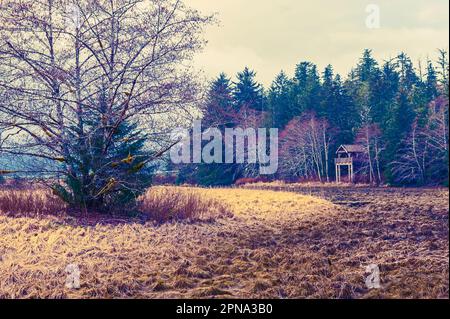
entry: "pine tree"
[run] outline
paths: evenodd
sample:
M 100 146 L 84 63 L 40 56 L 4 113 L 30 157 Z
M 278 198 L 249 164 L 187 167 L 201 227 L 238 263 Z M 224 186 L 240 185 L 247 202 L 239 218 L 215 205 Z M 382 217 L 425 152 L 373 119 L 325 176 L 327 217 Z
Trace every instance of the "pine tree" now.
M 264 94 L 263 90 L 262 85 L 257 82 L 255 78 L 257 74 L 252 70 L 247 67 L 242 71 L 237 74 L 237 80 L 239 80 L 235 83 L 234 94 L 235 104 L 237 111 L 243 108 L 247 108 L 259 111 L 263 111 Z
M 421 81 L 416 73 L 412 62 L 410 58 L 403 52 L 398 55 L 397 60 L 400 77 L 400 85 L 403 90 L 409 92 L 413 92 L 414 87 Z
M 288 122 L 292 119 L 292 105 L 291 96 L 292 86 L 292 82 L 282 70 L 277 76 L 270 88 L 268 94 L 268 108 L 271 126 L 275 128 L 283 129 Z
M 320 78 L 317 71 L 317 67 L 313 64 L 309 62 L 302 62 L 297 65 L 294 78 L 293 91 L 293 117 L 301 115 L 306 111 L 313 111 L 317 112 L 320 105 L 320 88 L 321 90 Z
M 358 119 L 354 101 L 347 89 L 343 84 L 339 75 L 336 75 L 333 81 L 332 90 L 332 94 L 333 98 L 327 108 L 327 117 L 330 124 L 336 132 L 336 139 L 334 145 L 336 148 L 341 144 L 348 144 L 352 143 L 354 136 L 354 127 L 357 127 L 358 123 Z
M 209 124 L 209 126 L 213 126 L 221 128 L 228 127 L 232 127 L 236 121 L 235 116 L 236 111 L 234 107 L 233 89 L 231 81 L 226 75 L 225 73 L 221 73 L 217 79 L 213 81 L 208 92 L 204 109 L 203 110 L 203 121 Z
M 376 124 L 382 107 L 380 106 L 381 102 L 380 88 L 381 84 L 381 72 L 377 61 L 373 58 L 371 50 L 366 49 L 363 53 L 363 55 L 355 70 L 355 74 L 357 79 L 358 85 L 357 83 L 358 88 L 356 92 L 359 98 L 355 99 L 363 103 L 359 105 L 358 104 L 359 112 L 361 114 L 368 112 L 366 121 L 369 117 L 371 122 Z M 364 98 L 362 98 L 361 93 L 362 93 L 361 88 L 363 88 L 364 94 Z M 364 123 L 361 125 L 367 125 L 373 123 Z
M 363 51 L 363 55 L 358 64 L 355 71 L 359 81 L 362 82 L 372 82 L 376 81 L 379 76 L 380 71 L 379 70 L 377 61 L 373 58 L 372 54 L 372 50 L 367 49 Z
M 445 50 L 440 49 L 439 52 L 439 56 L 438 63 L 439 69 L 438 73 L 439 79 L 440 89 L 444 95 L 448 98 L 449 98 L 449 65 L 448 52 Z
M 380 84 L 378 87 L 379 102 L 377 107 L 374 111 L 373 115 L 375 123 L 378 123 L 382 130 L 386 130 L 388 119 L 389 121 L 389 116 L 393 111 L 392 107 L 396 106 L 396 99 L 398 94 L 400 77 L 396 69 L 396 64 L 392 61 L 386 61 L 382 67 Z
M 146 164 L 152 156 L 145 145 L 149 137 L 142 134 L 137 123 L 122 121 L 120 125 L 116 125 L 112 135 L 106 134 L 105 127 L 115 127 L 115 122 L 104 123 L 104 114 L 92 113 L 84 124 L 87 132 L 84 139 L 80 139 L 76 149 L 71 149 L 69 158 L 64 159 L 63 165 L 67 165 L 70 173 L 64 182 L 53 186 L 54 193 L 73 206 L 77 206 L 83 209 L 93 210 L 106 213 L 115 213 L 116 208 L 119 207 L 128 213 L 133 212 L 135 201 L 151 184 L 152 168 Z M 106 105 L 105 94 L 102 90 L 99 97 L 99 104 Z M 100 107 L 101 111 L 106 112 L 106 107 Z M 80 135 L 71 137 L 79 139 Z M 88 142 L 90 147 L 85 147 Z
M 317 114 L 321 117 L 326 117 L 330 120 L 330 116 L 337 115 L 336 104 L 335 106 L 336 100 L 336 94 L 334 85 L 333 72 L 333 67 L 329 64 L 325 69 L 323 73 L 322 80 L 322 85 L 320 93 L 320 102 Z
M 438 88 L 438 80 L 436 71 L 431 61 L 427 62 L 426 84 L 426 98 L 429 102 L 430 101 L 434 100 L 439 95 Z
M 233 88 L 229 79 L 223 72 L 217 79 L 212 82 L 207 96 L 203 114 L 203 118 L 202 123 L 204 127 L 217 127 L 223 134 L 226 128 L 231 128 L 237 126 L 239 121 L 239 112 L 236 108 L 236 103 L 233 94 Z M 199 185 L 206 186 L 211 186 L 230 185 L 237 179 L 239 168 L 236 164 L 224 164 L 225 146 L 222 150 L 223 157 L 222 160 L 223 164 L 217 163 L 206 164 L 204 163 L 196 165 L 195 169 L 191 170 L 191 174 L 194 174 L 193 178 Z M 243 91 L 247 92 L 247 88 L 242 87 Z M 246 74 L 249 75 L 251 72 L 247 70 Z M 247 84 L 247 76 L 245 81 Z

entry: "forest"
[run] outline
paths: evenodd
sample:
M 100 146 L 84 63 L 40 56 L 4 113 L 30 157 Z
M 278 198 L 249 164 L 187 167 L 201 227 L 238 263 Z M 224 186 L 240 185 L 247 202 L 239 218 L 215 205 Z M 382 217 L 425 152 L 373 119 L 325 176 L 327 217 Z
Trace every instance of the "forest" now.
M 397 57 L 383 61 L 375 61 L 371 50 L 366 49 L 355 66 L 345 78 L 335 73 L 331 64 L 321 71 L 311 62 L 302 62 L 297 65 L 292 79 L 282 70 L 277 76 L 269 88 L 265 89 L 256 79 L 258 73 L 248 68 L 237 74 L 235 81 L 222 72 L 211 84 L 203 108 L 203 125 L 217 127 L 223 130 L 228 127 L 265 127 L 278 128 L 280 133 L 279 172 L 271 179 L 294 180 L 312 180 L 325 182 L 334 180 L 334 153 L 341 144 L 361 144 L 365 150 L 364 164 L 359 173 L 365 182 L 372 184 L 409 185 L 448 185 L 448 102 L 449 78 L 448 51 L 438 50 L 438 61 L 426 60 L 415 65 L 406 53 L 400 53 Z M 257 178 L 257 172 L 252 165 L 229 164 L 225 165 L 201 164 L 196 166 L 186 166 L 181 169 L 180 180 L 207 185 L 224 185 L 233 183 L 242 178 Z

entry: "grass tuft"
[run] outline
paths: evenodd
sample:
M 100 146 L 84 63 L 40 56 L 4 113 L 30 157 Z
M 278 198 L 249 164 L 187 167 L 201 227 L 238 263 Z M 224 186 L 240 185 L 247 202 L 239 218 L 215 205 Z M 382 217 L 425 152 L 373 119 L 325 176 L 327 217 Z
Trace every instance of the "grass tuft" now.
M 202 197 L 200 193 L 191 189 L 172 187 L 156 187 L 150 189 L 139 201 L 139 209 L 148 220 L 152 220 L 158 223 L 162 223 L 174 221 L 187 221 L 191 222 L 200 221 L 212 221 L 218 218 L 231 217 L 232 215 L 223 203 L 212 198 Z

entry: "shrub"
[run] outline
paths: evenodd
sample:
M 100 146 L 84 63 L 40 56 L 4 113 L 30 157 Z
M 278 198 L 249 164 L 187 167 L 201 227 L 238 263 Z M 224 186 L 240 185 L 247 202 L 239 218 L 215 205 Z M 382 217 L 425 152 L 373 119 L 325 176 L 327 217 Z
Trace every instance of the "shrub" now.
M 268 178 L 264 177 L 258 177 L 256 178 L 244 178 L 238 179 L 235 183 L 235 185 L 239 186 L 247 184 L 253 184 L 263 182 L 268 182 L 269 180 Z
M 176 175 L 164 174 L 155 174 L 157 175 L 153 176 L 152 183 L 154 185 L 175 185 L 177 181 L 177 177 Z
M 9 189 L 17 190 L 21 190 L 30 189 L 30 184 L 33 182 L 25 178 L 22 178 L 18 176 L 14 176 L 13 178 L 9 179 L 7 179 L 4 186 L 8 188 Z
M 224 204 L 216 200 L 202 197 L 200 193 L 191 190 L 180 188 L 169 188 L 153 187 L 145 195 L 140 198 L 139 203 L 139 209 L 148 220 L 153 220 L 159 223 L 171 221 L 211 221 L 220 218 L 231 216 Z

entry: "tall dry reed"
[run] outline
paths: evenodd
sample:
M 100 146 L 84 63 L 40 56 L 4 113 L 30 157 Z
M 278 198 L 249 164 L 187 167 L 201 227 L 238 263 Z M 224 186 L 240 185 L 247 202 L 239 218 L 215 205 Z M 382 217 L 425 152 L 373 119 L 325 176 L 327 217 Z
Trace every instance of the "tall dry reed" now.
M 60 199 L 52 194 L 51 191 L 42 189 L 31 189 L 23 190 L 8 189 L 4 190 L 0 190 L 0 213 L 9 215 L 22 216 L 56 215 L 58 215 L 66 212 L 67 208 L 66 204 Z
M 161 223 L 169 221 L 179 221 L 183 220 L 192 221 L 209 221 L 223 217 L 231 216 L 225 205 L 219 201 L 214 199 L 202 197 L 200 193 L 187 189 L 172 187 L 153 187 L 145 195 L 140 198 L 139 205 L 139 210 L 149 219 Z

